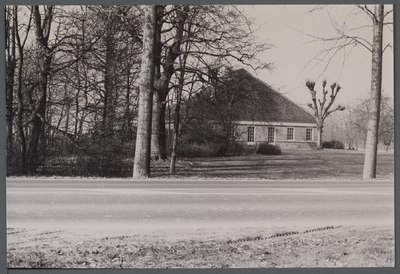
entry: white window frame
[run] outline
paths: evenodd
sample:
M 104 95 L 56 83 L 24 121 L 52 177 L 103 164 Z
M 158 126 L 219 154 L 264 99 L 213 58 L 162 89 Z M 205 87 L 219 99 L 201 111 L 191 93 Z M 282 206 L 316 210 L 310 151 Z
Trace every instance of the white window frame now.
M 271 126 L 268 126 L 267 129 L 267 142 L 271 144 L 275 144 L 275 136 L 276 132 L 275 127 Z M 274 130 L 273 131 L 273 133 L 271 137 L 272 137 L 272 142 L 270 142 L 270 129 Z
M 255 127 L 253 126 L 248 126 L 247 129 L 247 143 L 253 144 L 254 142 L 255 144 Z M 252 141 L 248 140 L 250 139 L 249 137 L 251 136 L 250 133 L 250 129 L 252 129 L 252 137 Z
M 306 128 L 306 136 L 305 140 L 308 141 L 314 141 L 314 129 L 312 128 Z M 310 130 L 310 139 L 307 138 L 308 134 L 307 136 L 307 132 L 309 132 Z
M 231 125 L 229 128 L 229 138 L 231 139 L 235 139 L 236 135 L 236 133 L 235 126 Z
M 294 141 L 295 139 L 295 128 L 293 127 L 287 127 L 287 135 L 286 133 L 287 137 L 286 135 L 288 141 Z M 291 139 L 289 139 L 289 130 L 292 129 Z

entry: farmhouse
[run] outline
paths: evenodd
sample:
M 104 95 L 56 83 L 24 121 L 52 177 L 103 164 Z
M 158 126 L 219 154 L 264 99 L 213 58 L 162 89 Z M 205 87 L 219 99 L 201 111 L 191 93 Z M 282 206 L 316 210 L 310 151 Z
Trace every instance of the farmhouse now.
M 287 149 L 309 149 L 317 147 L 317 129 L 315 119 L 311 114 L 285 96 L 274 89 L 269 85 L 256 78 L 244 69 L 240 69 L 231 72 L 229 83 L 223 87 L 219 86 L 217 91 L 214 90 L 212 95 L 209 90 L 207 95 L 203 94 L 200 96 L 206 104 L 199 104 L 201 100 L 197 100 L 196 106 L 208 110 L 203 118 L 215 121 L 224 127 L 229 135 L 230 139 L 253 146 L 263 142 L 267 142 L 279 146 L 282 150 Z

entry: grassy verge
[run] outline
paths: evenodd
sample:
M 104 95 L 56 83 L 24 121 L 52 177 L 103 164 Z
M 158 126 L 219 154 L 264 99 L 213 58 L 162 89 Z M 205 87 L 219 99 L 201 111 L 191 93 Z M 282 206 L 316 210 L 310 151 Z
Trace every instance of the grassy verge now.
M 179 156 L 176 166 L 176 175 L 169 175 L 169 169 L 170 161 L 152 161 L 151 174 L 152 178 L 169 179 L 270 179 L 275 180 L 298 179 L 362 179 L 364 156 L 364 151 L 328 149 L 321 150 L 286 150 L 280 155 L 251 155 L 223 157 L 185 158 Z M 46 172 L 40 174 L 45 177 L 50 176 L 77 177 L 78 173 L 85 177 L 91 177 L 128 178 L 132 176 L 133 158 L 127 158 L 116 167 L 109 165 L 106 173 L 101 175 L 99 163 L 88 163 L 91 171 L 80 173 L 70 167 L 72 159 L 66 159 L 53 159 L 54 164 L 46 168 Z M 394 156 L 393 152 L 378 151 L 377 179 L 394 179 Z
M 66 241 L 61 244 L 53 244 L 56 242 L 54 234 L 47 234 L 53 239 L 52 244 L 46 243 L 30 246 L 20 247 L 16 244 L 8 246 L 7 260 L 9 268 L 179 268 L 256 268 L 293 267 L 394 267 L 394 239 L 393 226 L 383 227 L 345 227 L 329 230 L 309 232 L 289 235 L 280 232 L 282 237 L 266 238 L 272 235 L 254 234 L 243 234 L 239 237 L 208 237 L 174 240 L 170 240 L 161 237 L 143 238 L 136 236 L 122 236 L 93 239 L 73 243 Z M 14 229 L 9 229 L 9 237 L 16 233 Z
M 271 155 L 267 156 L 261 155 L 237 156 L 233 157 L 223 157 L 184 159 L 179 160 L 177 166 L 177 175 L 173 176 L 168 174 L 169 166 L 169 161 L 152 163 L 152 176 L 160 178 L 205 179 L 213 179 L 217 178 L 228 179 L 271 179 L 275 180 L 298 179 L 361 179 L 363 170 L 364 158 L 364 153 L 359 151 L 343 150 L 333 150 L 325 149 L 323 150 L 315 150 L 287 151 L 281 155 Z M 377 179 L 394 179 L 394 157 L 393 153 L 380 152 L 378 156 L 377 169 Z

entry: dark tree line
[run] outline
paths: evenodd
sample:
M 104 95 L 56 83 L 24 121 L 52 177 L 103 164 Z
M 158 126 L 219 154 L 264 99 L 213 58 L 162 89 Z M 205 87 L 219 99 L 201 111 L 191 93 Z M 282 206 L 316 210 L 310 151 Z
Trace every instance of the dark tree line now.
M 7 169 L 9 174 L 34 175 L 46 165 L 46 160 L 54 156 L 64 156 L 81 162 L 85 159 L 94 163 L 96 175 L 106 175 L 104 168 L 107 153 L 116 154 L 132 147 L 131 143 L 134 139 L 134 121 L 136 113 L 137 76 L 140 65 L 141 43 L 141 10 L 137 7 L 85 6 L 79 7 L 35 6 L 7 6 L 5 10 L 7 27 L 6 35 L 7 97 Z M 80 169 L 80 165 L 75 165 L 73 169 Z
M 132 162 L 142 123 L 138 117 L 139 95 L 143 82 L 141 74 L 148 35 L 143 32 L 148 7 L 136 6 L 8 6 L 4 7 L 6 32 L 6 80 L 7 174 L 35 175 L 39 172 L 46 174 L 62 165 L 65 174 L 87 176 L 129 176 L 132 171 Z M 151 153 L 154 160 L 167 159 L 175 137 L 175 150 L 179 142 L 180 127 L 188 118 L 186 105 L 209 79 L 211 66 L 217 62 L 236 62 L 256 68 L 265 67 L 265 63 L 258 61 L 257 54 L 267 49 L 268 45 L 255 42 L 250 22 L 236 6 L 222 6 L 154 5 L 153 44 L 150 50 L 154 56 L 153 65 L 154 79 L 150 88 L 153 96 L 151 107 Z M 170 124 L 175 117 L 176 129 L 174 137 L 167 132 L 166 120 Z M 142 176 L 149 176 L 147 171 Z

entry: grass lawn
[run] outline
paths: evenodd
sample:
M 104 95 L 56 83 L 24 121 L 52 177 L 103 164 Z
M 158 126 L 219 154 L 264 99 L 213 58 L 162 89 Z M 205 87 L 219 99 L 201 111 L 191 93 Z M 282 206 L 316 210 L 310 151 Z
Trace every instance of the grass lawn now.
M 289 235 L 282 233 L 271 233 L 259 229 L 251 228 L 238 231 L 229 231 L 210 233 L 205 238 L 202 231 L 173 231 L 164 237 L 160 234 L 151 236 L 141 234 L 78 240 L 60 236 L 60 232 L 43 233 L 34 236 L 31 232 L 12 229 L 7 232 L 11 240 L 19 234 L 29 233 L 29 236 L 25 235 L 25 246 L 9 243 L 7 258 L 9 268 L 163 268 L 259 268 L 296 267 L 394 267 L 394 241 L 393 226 L 353 226 L 349 227 L 341 227 L 328 230 L 319 230 L 308 233 L 304 231 L 295 231 L 299 234 Z M 269 237 L 275 235 L 285 235 L 281 237 Z M 198 235 L 203 235 L 200 240 Z
M 218 178 L 223 179 L 272 179 L 276 180 L 291 179 L 361 179 L 362 175 L 364 159 L 364 153 L 359 151 L 343 150 L 335 150 L 325 149 L 323 150 L 308 150 L 286 151 L 281 155 L 268 156 L 258 155 L 226 157 L 186 159 L 182 159 L 177 162 L 177 175 L 173 176 L 168 174 L 169 166 L 169 161 L 152 163 L 152 177 L 204 179 L 205 178 L 214 179 Z M 378 152 L 377 173 L 377 179 L 394 179 L 394 156 L 393 152 Z

